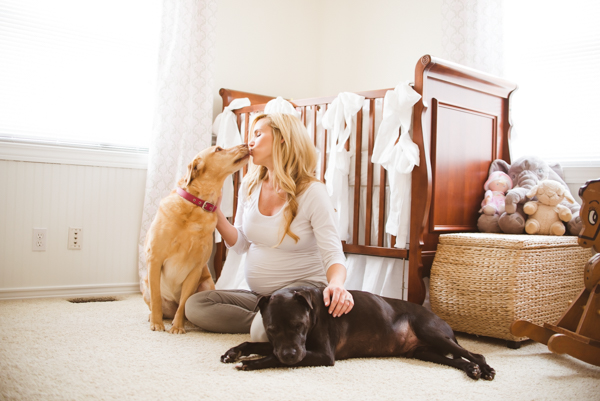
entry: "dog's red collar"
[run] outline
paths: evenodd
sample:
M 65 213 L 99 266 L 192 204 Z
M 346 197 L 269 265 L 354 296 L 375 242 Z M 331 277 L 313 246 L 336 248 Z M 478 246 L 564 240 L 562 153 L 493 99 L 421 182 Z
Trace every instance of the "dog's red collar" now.
M 204 210 L 208 212 L 213 212 L 217 209 L 216 205 L 210 203 L 194 196 L 190 194 L 186 191 L 178 187 L 176 191 L 177 191 L 178 195 L 190 202 L 200 207 Z

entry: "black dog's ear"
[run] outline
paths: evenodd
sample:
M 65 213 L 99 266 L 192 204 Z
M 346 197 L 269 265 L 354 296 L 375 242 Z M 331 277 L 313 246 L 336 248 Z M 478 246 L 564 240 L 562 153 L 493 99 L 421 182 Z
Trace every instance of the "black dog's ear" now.
M 299 291 L 295 292 L 293 297 L 301 302 L 306 304 L 312 311 L 313 307 L 313 306 L 311 294 L 307 291 Z
M 270 296 L 262 296 L 262 295 L 258 297 L 258 301 L 257 303 L 262 315 L 263 310 L 266 306 L 268 303 L 270 299 Z

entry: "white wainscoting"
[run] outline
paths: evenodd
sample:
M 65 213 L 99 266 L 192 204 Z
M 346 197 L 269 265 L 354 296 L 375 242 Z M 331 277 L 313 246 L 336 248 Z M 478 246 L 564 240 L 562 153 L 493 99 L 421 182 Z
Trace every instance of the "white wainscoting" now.
M 578 194 L 580 188 L 588 181 L 594 179 L 600 179 L 600 166 L 567 166 L 563 168 L 565 177 L 565 181 L 569 187 L 570 190 L 576 201 L 581 204 L 581 200 Z
M 0 299 L 7 299 L 58 296 L 90 296 L 139 292 L 139 283 L 137 265 L 137 245 L 141 221 L 146 173 L 142 163 L 133 163 L 127 167 L 115 167 L 115 160 L 104 163 L 101 158 L 94 161 L 61 160 L 53 162 L 43 161 L 22 161 L 23 155 L 7 155 L 7 148 L 0 143 L 0 180 Z M 32 252 L 33 228 L 47 228 L 47 240 L 46 251 Z M 68 227 L 82 228 L 82 250 L 67 250 Z M 45 153 L 46 160 L 52 160 L 52 153 Z

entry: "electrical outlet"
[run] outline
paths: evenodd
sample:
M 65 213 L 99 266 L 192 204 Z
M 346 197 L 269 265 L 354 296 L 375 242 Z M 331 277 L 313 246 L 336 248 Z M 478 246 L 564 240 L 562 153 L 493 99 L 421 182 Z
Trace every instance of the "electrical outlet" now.
M 34 228 L 33 231 L 33 235 L 32 250 L 35 251 L 46 251 L 47 233 L 47 229 L 45 228 Z
M 82 229 L 80 228 L 69 227 L 68 242 L 68 249 L 73 250 L 81 250 L 82 246 Z

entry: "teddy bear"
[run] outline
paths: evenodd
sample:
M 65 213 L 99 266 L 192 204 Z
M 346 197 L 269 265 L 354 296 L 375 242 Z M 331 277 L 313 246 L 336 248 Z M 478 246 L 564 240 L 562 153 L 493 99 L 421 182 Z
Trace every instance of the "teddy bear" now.
M 493 171 L 484 185 L 484 189 L 486 190 L 481 206 L 482 206 L 480 212 L 491 216 L 495 214 L 501 215 L 505 210 L 505 193 L 512 188 L 512 180 L 508 175 L 500 171 Z
M 525 232 L 525 225 L 527 217 L 523 210 L 524 204 L 528 201 L 526 194 L 542 180 L 549 179 L 559 182 L 566 192 L 570 194 L 569 188 L 565 182 L 562 168 L 557 164 L 550 165 L 539 157 L 533 156 L 524 156 L 517 159 L 511 164 L 499 159 L 493 161 L 489 170 L 489 175 L 496 171 L 502 171 L 511 178 L 513 186 L 506 194 L 505 201 L 505 212 L 501 214 L 488 215 L 484 213 L 480 215 L 476 225 L 481 232 L 492 233 L 521 234 Z M 570 204 L 565 198 L 562 205 L 570 209 L 572 216 L 571 220 L 566 223 L 566 233 L 577 236 L 583 227 L 579 213 L 580 205 L 576 202 Z
M 527 197 L 531 199 L 537 197 L 538 201 L 529 201 L 524 204 L 523 209 L 525 214 L 529 215 L 525 225 L 525 231 L 529 234 L 552 235 L 562 236 L 566 230 L 563 222 L 569 222 L 572 218 L 572 214 L 570 209 L 560 204 L 565 199 L 571 203 L 575 203 L 575 201 L 559 182 L 552 180 L 542 180 L 527 193 Z

